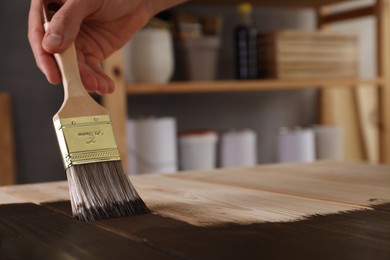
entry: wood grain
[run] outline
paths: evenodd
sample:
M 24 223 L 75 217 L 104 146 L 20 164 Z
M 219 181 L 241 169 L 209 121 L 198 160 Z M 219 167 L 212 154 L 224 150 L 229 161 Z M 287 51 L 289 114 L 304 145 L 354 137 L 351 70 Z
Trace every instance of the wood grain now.
M 309 216 L 313 214 L 325 214 L 367 208 L 354 205 L 348 205 L 324 201 L 319 201 L 309 198 L 297 197 L 286 194 L 279 194 L 272 192 L 256 190 L 219 184 L 207 183 L 201 181 L 185 180 L 174 178 L 170 175 L 164 176 L 155 175 L 131 179 L 133 184 L 147 205 L 154 213 L 190 223 L 197 226 L 218 225 L 224 223 L 255 223 L 267 221 L 291 221 Z M 69 200 L 65 182 L 40 185 L 36 184 L 1 188 L 0 192 L 26 202 L 32 202 L 38 204 L 58 201 Z M 2 203 L 10 203 L 6 201 Z
M 33 204 L 11 204 L 0 206 L 0 259 L 117 259 L 174 259 L 169 254 L 163 253 L 139 242 L 124 238 L 113 233 L 102 229 L 97 229 L 92 225 L 72 219 L 72 218 L 48 209 L 44 207 Z
M 296 259 L 300 258 L 307 259 L 365 259 L 369 258 L 386 259 L 390 256 L 390 204 L 383 204 L 371 210 L 363 210 L 322 216 L 318 215 L 299 221 L 279 223 L 260 223 L 247 225 L 227 224 L 221 226 L 203 227 L 194 226 L 177 220 L 152 214 L 122 219 L 113 219 L 93 223 L 95 227 L 135 241 L 142 241 L 149 246 L 183 259 Z M 65 215 L 71 214 L 69 202 L 48 203 L 44 205 Z
M 13 125 L 11 103 L 11 98 L 9 94 L 0 92 L 0 185 L 10 185 L 15 183 L 16 179 L 16 173 L 15 158 L 14 154 L 15 152 L 13 132 Z
M 216 184 L 171 178 L 167 175 L 153 178 L 142 178 L 142 185 L 137 185 L 140 195 L 146 202 L 151 210 L 158 214 L 200 226 L 217 225 L 225 223 L 239 223 L 244 224 L 266 222 L 291 221 L 304 218 L 313 214 L 328 214 L 343 211 L 361 209 L 362 207 L 329 202 L 325 201 L 319 201 L 308 198 L 301 198 L 285 194 L 281 194 L 265 191 L 248 189 L 235 186 L 234 187 L 221 184 Z M 138 184 L 138 179 L 134 179 L 134 184 Z
M 67 194 L 67 182 L 60 182 L 0 187 L 0 245 L 0 259 L 104 259 L 111 258 L 128 259 L 132 257 L 138 259 L 245 259 L 278 258 L 331 259 L 389 259 L 390 252 L 390 165 L 373 165 L 360 163 L 332 162 L 319 162 L 311 164 L 295 164 L 267 165 L 246 169 L 227 169 L 205 172 L 191 172 L 176 174 L 132 176 L 132 182 L 153 212 L 152 214 L 84 223 L 71 219 L 71 209 Z M 30 201 L 41 205 L 24 203 Z
M 292 166 L 288 164 L 263 167 L 259 168 L 245 169 L 236 169 L 216 171 L 207 173 L 190 173 L 172 176 L 176 178 L 199 180 L 209 183 L 214 183 L 230 185 L 232 187 L 241 187 L 302 198 L 309 198 L 320 201 L 324 201 L 338 203 L 348 205 L 370 206 L 378 203 L 390 202 L 390 166 L 376 166 L 365 164 L 356 164 L 323 162 L 318 164 L 316 170 L 305 164 Z
M 59 182 L 53 182 L 34 184 L 28 184 L 12 186 L 6 186 L 0 188 L 0 194 L 8 195 L 14 198 L 16 198 L 24 202 L 29 202 L 37 204 L 48 202 L 63 200 L 69 200 L 69 192 L 68 183 L 64 181 Z M 7 200 L 0 200 L 0 204 L 6 204 L 11 203 Z
M 271 221 L 292 221 L 305 218 L 315 214 L 325 214 L 362 209 L 369 209 L 373 205 L 390 201 L 390 167 L 361 164 L 335 163 L 321 162 L 323 163 L 296 165 L 278 165 L 264 166 L 247 169 L 227 169 L 216 171 L 164 175 L 132 176 L 131 180 L 140 195 L 154 213 L 190 223 L 199 226 L 220 225 L 224 223 L 240 223 L 244 224 Z M 38 204 L 63 200 L 68 200 L 67 185 L 65 181 L 56 183 L 36 184 L 0 188 L 0 193 L 4 193 L 27 202 L 33 202 Z

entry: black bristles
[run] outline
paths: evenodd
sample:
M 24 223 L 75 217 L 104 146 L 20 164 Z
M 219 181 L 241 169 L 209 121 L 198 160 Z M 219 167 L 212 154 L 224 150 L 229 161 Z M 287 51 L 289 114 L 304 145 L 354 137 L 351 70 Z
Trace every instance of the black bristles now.
M 92 221 L 96 220 L 121 217 L 144 214 L 150 212 L 146 205 L 140 197 L 124 172 L 120 161 L 110 161 L 108 162 L 93 163 L 71 166 L 66 171 L 70 193 L 70 199 L 72 208 L 73 216 L 78 219 L 84 221 Z

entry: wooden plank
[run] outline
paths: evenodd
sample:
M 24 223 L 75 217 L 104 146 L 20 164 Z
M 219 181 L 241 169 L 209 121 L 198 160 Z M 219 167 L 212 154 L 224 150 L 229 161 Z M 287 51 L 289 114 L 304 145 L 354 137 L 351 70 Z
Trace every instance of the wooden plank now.
M 380 90 L 379 99 L 380 103 L 379 105 L 380 127 L 380 160 L 384 163 L 390 163 L 390 45 L 389 47 L 390 39 L 390 0 L 377 0 L 377 51 L 378 73 L 383 80 L 383 86 Z
M 236 186 L 216 184 L 176 178 L 171 177 L 175 175 L 165 175 L 140 178 L 135 178 L 134 183 L 141 196 L 145 201 L 150 209 L 158 214 L 200 226 L 217 225 L 225 223 L 237 223 L 244 224 L 265 222 L 292 221 L 307 217 L 313 214 L 328 214 L 343 211 L 360 209 L 365 207 L 316 200 L 264 191 L 244 188 Z
M 197 227 L 173 219 L 151 214 L 121 219 L 113 219 L 93 223 L 97 228 L 101 228 L 124 237 L 142 241 L 164 252 L 168 252 L 179 258 L 188 259 L 296 259 L 365 259 L 369 258 L 384 259 L 390 257 L 390 204 L 379 205 L 377 210 L 362 210 L 322 216 L 317 215 L 301 221 L 278 223 L 259 223 L 248 225 L 239 225 L 231 224 L 219 226 Z M 70 206 L 69 202 L 45 204 L 45 206 L 67 215 L 70 214 Z
M 226 223 L 239 223 L 244 224 L 268 221 L 292 221 L 304 218 L 314 214 L 328 214 L 343 211 L 369 208 L 373 205 L 390 201 L 390 166 L 374 166 L 361 164 L 331 163 L 318 163 L 306 165 L 279 165 L 246 169 L 236 169 L 207 172 L 187 173 L 164 175 L 134 176 L 131 180 L 140 195 L 152 211 L 158 214 L 199 226 L 216 225 Z M 37 184 L 0 188 L 0 192 L 28 202 L 38 203 L 68 200 L 67 187 L 66 181 L 57 183 Z
M 369 256 L 378 259 L 390 258 L 390 165 L 321 162 L 313 164 L 259 166 L 251 169 L 227 169 L 215 171 L 159 175 L 139 176 L 131 179 L 135 186 L 152 210 L 154 214 L 86 223 L 70 219 L 70 201 L 44 204 L 50 210 L 31 204 L 9 204 L 0 206 L 0 258 L 43 258 L 53 258 L 56 253 L 60 256 L 64 254 L 69 258 L 100 258 L 115 257 L 128 258 L 133 257 L 145 259 L 149 257 L 189 259 L 200 258 L 274 258 L 289 257 L 334 259 L 339 258 L 365 259 Z M 65 198 L 66 182 L 0 187 L 0 200 L 3 194 L 35 201 L 49 201 L 51 191 L 55 199 Z M 319 189 L 328 196 L 317 198 Z M 337 195 L 344 195 L 341 201 L 336 200 Z M 301 192 L 295 195 L 285 189 Z
M 309 79 L 278 79 L 256 80 L 241 81 L 231 80 L 216 81 L 182 82 L 173 82 L 166 84 L 132 84 L 127 86 L 127 94 L 132 95 L 159 94 L 188 93 L 226 92 L 231 92 L 276 90 L 297 89 L 319 87 L 326 88 L 334 86 L 342 88 L 352 88 L 359 84 L 370 86 L 374 86 L 381 85 L 381 78 L 362 80 L 355 78 L 311 78 Z
M 124 69 L 123 60 L 123 51 L 119 50 L 106 59 L 104 62 L 105 71 L 110 78 L 113 79 L 115 85 L 115 89 L 114 93 L 107 95 L 103 96 L 103 105 L 109 110 L 111 119 L 113 126 L 116 141 L 118 148 L 120 152 L 122 162 L 124 169 L 127 169 L 127 143 L 126 134 L 127 106 L 127 99 L 125 87 L 125 81 L 123 67 Z
M 309 166 L 311 164 L 293 165 L 286 164 L 257 167 L 250 169 L 233 169 L 210 172 L 205 172 L 189 173 L 169 176 L 172 178 L 178 178 L 196 180 L 202 181 L 208 183 L 213 183 L 229 185 L 233 188 L 238 186 L 245 188 L 279 194 L 294 197 L 310 198 L 314 200 L 338 203 L 349 205 L 371 206 L 380 203 L 390 202 L 390 166 L 377 166 L 362 164 L 354 164 L 330 162 L 317 163 L 315 168 Z
M 23 203 L 27 202 L 26 201 L 26 200 L 13 196 L 12 195 L 5 192 L 0 192 L 0 205 L 5 204 Z
M 13 136 L 13 122 L 12 118 L 11 101 L 9 94 L 5 93 L 0 93 L 0 157 L 0 185 L 10 185 L 15 183 L 16 179 L 16 172 L 14 152 L 15 152 Z
M 144 243 L 119 236 L 111 232 L 101 229 L 97 229 L 92 225 L 76 220 L 64 215 L 40 206 L 32 204 L 11 204 L 0 206 L 0 259 L 113 259 L 117 258 L 124 259 L 173 259 L 174 257 L 153 248 Z
M 33 184 L 28 184 L 9 186 L 0 187 L 0 194 L 8 195 L 18 199 L 24 202 L 29 202 L 37 204 L 48 202 L 57 201 L 69 200 L 69 192 L 68 183 L 65 181 L 58 182 L 53 182 Z M 0 204 L 7 204 L 10 202 L 7 200 L 0 200 Z
M 349 210 L 354 210 L 367 207 L 357 205 L 320 201 L 310 198 L 299 197 L 288 194 L 280 194 L 273 192 L 244 188 L 236 186 L 207 183 L 199 181 L 180 179 L 180 173 L 176 179 L 171 175 L 134 176 L 132 182 L 143 199 L 151 210 L 156 213 L 196 225 L 212 225 L 224 223 L 252 223 L 268 221 L 291 221 L 309 216 L 313 214 L 326 214 Z M 0 191 L 28 202 L 41 203 L 68 199 L 65 182 L 37 184 L 0 188 Z M 261 178 L 262 174 L 254 175 Z M 212 180 L 213 173 L 210 177 Z
M 321 201 L 310 199 L 293 197 L 293 196 L 260 191 L 244 188 L 208 183 L 204 183 L 199 181 L 175 179 L 168 177 L 174 175 L 153 175 L 132 178 L 133 183 L 140 195 L 148 206 L 154 213 L 189 223 L 194 225 L 203 226 L 227 223 L 239 223 L 243 224 L 270 221 L 291 221 L 309 216 L 313 214 L 327 214 L 342 211 L 361 209 L 366 207 Z M 27 202 L 44 203 L 67 200 L 68 196 L 64 190 L 65 182 L 60 183 L 49 183 L 42 186 L 38 185 L 26 185 L 14 188 L 1 188 L 0 192 L 7 194 Z

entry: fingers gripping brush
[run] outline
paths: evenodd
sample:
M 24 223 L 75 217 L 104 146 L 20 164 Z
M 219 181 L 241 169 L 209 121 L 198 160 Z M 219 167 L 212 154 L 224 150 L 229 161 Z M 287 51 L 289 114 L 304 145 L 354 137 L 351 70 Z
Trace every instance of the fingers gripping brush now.
M 60 109 L 53 118 L 54 125 L 63 159 L 69 186 L 72 211 L 75 218 L 85 221 L 89 221 L 143 214 L 149 212 L 147 207 L 134 188 L 124 172 L 122 167 L 118 150 L 114 138 L 113 130 L 107 110 L 94 101 L 83 86 L 79 72 L 74 42 L 70 47 L 62 53 L 54 55 L 61 72 L 64 89 L 64 101 Z M 49 26 L 50 20 L 61 7 L 61 1 L 52 0 L 44 2 L 43 14 L 46 30 Z

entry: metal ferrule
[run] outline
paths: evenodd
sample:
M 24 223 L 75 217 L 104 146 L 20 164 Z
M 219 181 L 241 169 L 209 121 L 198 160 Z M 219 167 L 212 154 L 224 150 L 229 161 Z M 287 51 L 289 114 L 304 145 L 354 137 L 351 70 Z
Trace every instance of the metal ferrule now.
M 101 115 L 99 116 L 79 117 L 60 119 L 54 121 L 54 124 L 65 168 L 66 169 L 71 166 L 90 163 L 121 160 L 120 159 L 119 151 L 116 144 L 110 119 L 108 115 Z

